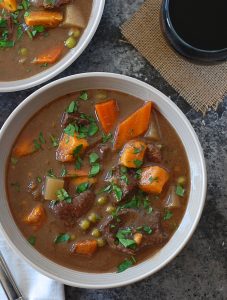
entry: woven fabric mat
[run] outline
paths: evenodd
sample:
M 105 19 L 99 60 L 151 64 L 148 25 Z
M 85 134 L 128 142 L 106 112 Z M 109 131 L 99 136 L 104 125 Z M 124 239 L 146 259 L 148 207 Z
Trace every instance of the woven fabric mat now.
M 121 26 L 122 33 L 127 40 L 150 62 L 179 94 L 196 110 L 205 113 L 209 107 L 216 109 L 218 105 L 227 93 L 227 62 L 221 63 L 214 65 L 200 65 L 192 62 L 182 57 L 173 50 L 166 41 L 161 30 L 160 17 L 160 13 L 162 0 L 146 0 L 138 12 L 136 12 L 132 18 Z

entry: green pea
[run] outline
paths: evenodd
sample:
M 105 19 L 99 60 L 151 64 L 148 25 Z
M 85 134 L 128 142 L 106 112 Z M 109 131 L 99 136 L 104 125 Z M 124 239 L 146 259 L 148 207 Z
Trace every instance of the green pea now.
M 103 100 L 107 98 L 107 92 L 105 91 L 101 90 L 97 92 L 95 96 L 95 99 L 99 100 Z
M 115 207 L 111 206 L 109 206 L 106 208 L 106 212 L 109 213 L 113 213 L 115 211 Z
M 89 220 L 83 219 L 85 220 L 81 220 L 79 224 L 79 226 L 82 228 L 80 229 L 87 230 L 90 226 L 90 224 Z
M 77 28 L 72 28 L 71 30 L 70 28 L 69 35 L 70 36 L 72 36 L 77 39 L 80 37 L 81 33 L 81 31 Z
M 98 246 L 101 247 L 105 246 L 106 243 L 104 239 L 102 238 L 98 238 L 97 241 Z
M 186 183 L 186 179 L 185 176 L 180 176 L 177 180 L 177 184 L 182 185 L 184 185 Z
M 20 48 L 18 52 L 19 52 L 19 55 L 23 56 L 27 56 L 28 54 L 28 49 L 26 48 Z
M 96 213 L 92 213 L 88 216 L 88 220 L 93 223 L 96 223 L 99 219 L 98 215 Z
M 91 233 L 92 236 L 96 238 L 99 238 L 101 235 L 100 231 L 96 228 L 94 228 Z
M 97 199 L 97 203 L 100 205 L 105 205 L 107 201 L 107 197 L 105 196 L 101 196 Z
M 70 36 L 70 38 L 69 36 L 65 42 L 65 46 L 70 49 L 74 48 L 75 47 L 77 43 L 76 39 L 72 36 Z

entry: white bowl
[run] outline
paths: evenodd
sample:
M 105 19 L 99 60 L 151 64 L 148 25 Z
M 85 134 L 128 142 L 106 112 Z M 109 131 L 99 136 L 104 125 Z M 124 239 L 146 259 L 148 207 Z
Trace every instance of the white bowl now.
M 147 84 L 132 78 L 121 75 L 106 73 L 88 73 L 84 74 L 75 75 L 55 81 L 43 87 L 29 96 L 26 100 L 21 103 L 9 117 L 3 126 L 0 133 L 0 155 L 1 159 L 0 176 L 0 196 L 1 200 L 0 221 L 0 226 L 5 237 L 13 249 L 23 258 L 39 271 L 48 276 L 69 285 L 87 288 L 105 288 L 116 287 L 132 283 L 142 279 L 156 272 L 162 268 L 176 256 L 180 252 L 192 235 L 199 221 L 204 206 L 206 191 L 206 169 L 202 150 L 198 139 L 191 125 L 179 108 L 168 98 L 156 89 Z M 79 90 L 85 90 L 87 89 L 108 89 L 115 90 L 129 94 L 147 101 L 152 100 L 156 105 L 160 112 L 165 116 L 175 129 L 180 137 L 184 145 L 190 165 L 191 187 L 188 204 L 184 217 L 178 229 L 168 243 L 156 254 L 149 259 L 119 274 L 115 273 L 94 274 L 76 271 L 61 266 L 51 261 L 36 251 L 33 247 L 29 245 L 18 229 L 13 219 L 8 205 L 5 187 L 5 174 L 8 155 L 13 144 L 17 136 L 22 128 L 33 115 L 45 105 L 57 98 L 63 95 Z
M 55 64 L 49 68 L 35 75 L 21 80 L 9 81 L 4 82 L 0 80 L 0 92 L 13 92 L 30 88 L 36 86 L 45 82 L 51 79 L 57 75 L 62 72 L 74 62 L 82 53 L 86 48 L 92 39 L 95 33 L 100 22 L 102 16 L 105 3 L 105 0 L 93 0 L 92 9 L 89 21 L 87 26 L 76 47 L 72 49 L 60 60 Z

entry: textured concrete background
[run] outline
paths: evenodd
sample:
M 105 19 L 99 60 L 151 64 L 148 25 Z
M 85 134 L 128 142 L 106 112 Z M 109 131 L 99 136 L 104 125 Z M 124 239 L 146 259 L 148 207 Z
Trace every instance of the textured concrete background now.
M 103 18 L 99 28 L 91 44 L 76 62 L 57 78 L 77 73 L 92 71 L 103 71 L 120 73 L 140 79 L 154 86 L 168 96 L 179 106 L 189 119 L 198 135 L 204 151 L 207 164 L 208 178 L 208 193 L 205 208 L 199 225 L 192 238 L 182 252 L 164 269 L 147 279 L 135 284 L 126 287 L 109 290 L 89 290 L 66 287 L 66 300 L 84 300 L 141 299 L 177 299 L 227 299 L 227 97 L 215 112 L 210 110 L 205 117 L 193 110 L 168 84 L 151 65 L 147 63 L 133 47 L 123 41 L 120 31 L 119 26 L 133 14 L 144 1 L 140 0 L 107 0 Z M 16 93 L 0 94 L 0 121 L 1 125 L 16 106 L 35 89 Z

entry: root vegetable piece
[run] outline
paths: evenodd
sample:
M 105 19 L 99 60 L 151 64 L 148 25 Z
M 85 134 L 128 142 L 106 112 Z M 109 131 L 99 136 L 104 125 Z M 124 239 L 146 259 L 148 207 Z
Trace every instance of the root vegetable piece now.
M 157 114 L 156 114 L 154 110 L 152 113 L 150 122 L 149 127 L 145 135 L 146 138 L 156 141 L 160 140 L 160 130 L 158 122 Z
M 114 150 L 118 150 L 127 142 L 141 135 L 146 132 L 149 126 L 151 111 L 151 110 L 153 106 L 152 102 L 151 102 L 146 103 L 146 104 L 131 115 L 119 125 L 119 126 L 116 133 L 114 145 Z
M 89 256 L 93 254 L 97 249 L 97 241 L 95 240 L 83 240 L 85 241 L 80 241 L 74 244 L 72 248 L 71 252 L 75 254 L 89 255 Z
M 56 62 L 60 57 L 62 53 L 63 49 L 63 45 L 61 45 L 47 50 L 46 52 L 41 54 L 37 56 L 33 59 L 32 63 L 37 64 L 52 64 Z
M 13 155 L 17 157 L 20 157 L 29 155 L 35 152 L 35 149 L 33 140 L 30 140 L 25 139 L 18 141 L 18 142 L 14 148 L 13 151 Z
M 139 184 L 140 189 L 145 192 L 150 193 L 160 194 L 162 191 L 164 186 L 167 182 L 169 179 L 169 173 L 164 169 L 158 166 L 150 166 L 142 169 L 142 172 Z
M 72 179 L 70 183 L 76 186 L 77 186 L 83 183 L 87 183 L 86 182 L 90 184 L 88 185 L 91 185 L 97 182 L 97 179 L 95 178 L 90 178 L 86 176 L 82 177 L 79 177 Z
M 45 215 L 45 211 L 42 205 L 40 204 L 41 205 L 37 205 L 31 212 L 31 213 L 24 218 L 24 222 L 28 224 L 39 226 L 41 226 L 45 219 L 46 213 Z
M 31 26 L 37 26 L 42 25 L 46 27 L 56 27 L 62 22 L 63 18 L 63 14 L 59 12 L 55 11 L 31 11 L 26 15 L 24 16 L 26 25 Z
M 145 143 L 141 141 L 137 141 L 135 140 L 127 143 L 124 147 L 120 157 L 120 164 L 126 166 L 124 167 L 133 168 L 138 168 L 139 164 L 142 164 L 143 162 L 145 152 L 146 148 L 147 147 Z
M 105 133 L 109 133 L 113 128 L 116 122 L 118 115 L 119 112 L 116 100 L 108 100 L 108 101 L 101 103 L 96 104 L 95 107 L 96 112 L 99 120 Z
M 66 5 L 64 20 L 62 24 L 63 27 L 77 27 L 83 29 L 86 27 L 86 19 L 83 15 L 80 8 L 78 7 L 77 2 L 76 0 L 75 3 Z
M 17 9 L 17 1 L 15 0 L 4 0 L 0 1 L 0 8 L 4 8 L 5 9 L 9 12 L 15 12 Z
M 63 179 L 59 179 L 50 177 L 46 177 L 44 192 L 44 199 L 47 200 L 57 200 L 57 191 L 63 188 L 64 188 L 64 181 Z
M 86 139 L 78 139 L 75 133 L 74 136 L 70 136 L 64 133 L 59 143 L 58 150 L 57 148 L 56 154 L 56 158 L 58 161 L 65 162 L 70 162 L 75 160 L 73 159 L 75 159 L 73 155 L 74 151 L 77 147 L 81 145 L 83 146 L 79 154 L 83 153 L 84 150 L 88 147 L 88 143 Z

